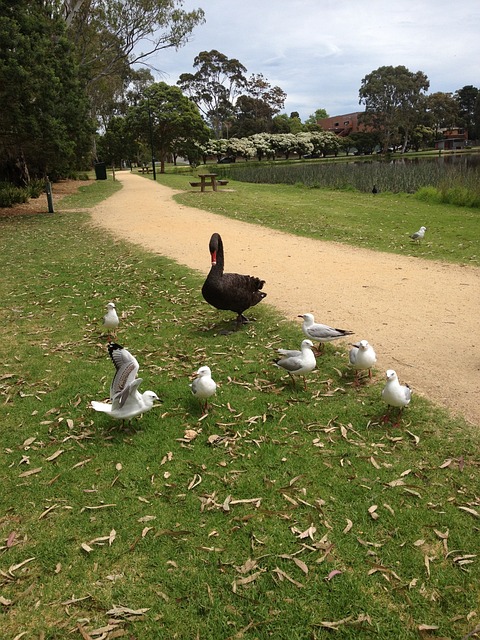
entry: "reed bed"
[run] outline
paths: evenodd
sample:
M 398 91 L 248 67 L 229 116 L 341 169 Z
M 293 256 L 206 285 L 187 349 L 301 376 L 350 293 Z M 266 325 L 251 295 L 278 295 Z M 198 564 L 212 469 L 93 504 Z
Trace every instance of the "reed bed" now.
M 432 158 L 419 161 L 400 159 L 380 161 L 320 162 L 313 163 L 279 164 L 271 163 L 263 165 L 253 164 L 224 168 L 221 172 L 238 181 L 254 183 L 273 184 L 303 185 L 309 188 L 323 188 L 337 190 L 356 190 L 362 192 L 370 192 L 375 184 L 380 192 L 419 194 L 421 198 L 473 207 L 480 207 L 480 174 L 479 165 L 470 165 L 464 160 L 452 162 L 445 159 Z

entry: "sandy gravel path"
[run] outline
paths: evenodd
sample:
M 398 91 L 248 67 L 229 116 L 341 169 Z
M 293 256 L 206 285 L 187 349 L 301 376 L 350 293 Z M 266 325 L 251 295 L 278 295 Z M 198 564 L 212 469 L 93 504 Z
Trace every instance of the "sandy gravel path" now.
M 476 425 L 480 425 L 480 348 L 478 343 L 480 308 L 480 269 L 369 251 L 340 244 L 302 238 L 250 224 L 233 220 L 195 208 L 179 205 L 171 199 L 176 191 L 128 172 L 119 172 L 117 176 L 124 188 L 92 210 L 92 222 L 106 228 L 118 237 L 124 238 L 205 274 L 210 268 L 208 245 L 211 232 L 219 232 L 224 240 L 227 270 L 258 276 L 266 280 L 266 303 L 274 306 L 288 319 L 301 321 L 295 317 L 300 313 L 312 312 L 318 321 L 353 330 L 356 340 L 367 339 L 376 347 L 380 376 L 388 368 L 395 368 L 401 380 L 409 383 L 414 390 Z M 223 197 L 221 192 L 198 194 L 199 208 L 204 197 Z

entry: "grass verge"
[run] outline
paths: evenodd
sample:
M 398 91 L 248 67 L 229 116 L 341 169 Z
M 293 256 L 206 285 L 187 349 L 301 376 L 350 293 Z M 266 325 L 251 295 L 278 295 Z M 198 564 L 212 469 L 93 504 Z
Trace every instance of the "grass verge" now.
M 260 304 L 256 309 L 257 322 L 226 336 L 232 317 L 208 307 L 201 298 L 199 276 L 178 265 L 107 236 L 88 224 L 88 214 L 75 212 L 1 220 L 2 326 L 0 389 L 2 396 L 0 609 L 2 638 L 208 638 L 297 639 L 329 637 L 336 629 L 346 638 L 464 637 L 479 625 L 478 546 L 479 520 L 478 434 L 416 396 L 398 429 L 382 425 L 381 380 L 355 388 L 344 349 L 328 346 L 306 388 L 295 387 L 272 364 L 276 346 L 297 346 L 302 338 L 299 328 Z M 117 339 L 139 359 L 142 390 L 154 389 L 163 403 L 126 429 L 89 409 L 89 401 L 106 397 L 113 372 L 100 326 L 105 302 L 114 300 L 122 317 Z M 209 364 L 220 387 L 209 415 L 203 418 L 188 388 L 189 376 L 202 364 Z M 89 188 L 74 200 L 78 209 L 89 205 Z M 95 183 L 96 199 L 111 186 Z

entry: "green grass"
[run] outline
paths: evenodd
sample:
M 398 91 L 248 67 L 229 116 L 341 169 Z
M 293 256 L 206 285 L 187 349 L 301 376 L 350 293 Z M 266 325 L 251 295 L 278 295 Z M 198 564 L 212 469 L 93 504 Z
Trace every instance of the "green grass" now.
M 420 625 L 435 625 L 430 637 L 461 638 L 478 626 L 480 588 L 478 575 L 478 433 L 416 396 L 398 428 L 380 425 L 382 380 L 354 389 L 345 350 L 330 345 L 309 377 L 307 391 L 293 386 L 272 364 L 276 346 L 297 346 L 302 338 L 298 325 L 286 321 L 264 304 L 256 307 L 257 322 L 229 335 L 222 332 L 232 324 L 232 315 L 212 309 L 202 301 L 200 276 L 170 261 L 109 237 L 89 225 L 87 213 L 70 213 L 0 220 L 2 325 L 0 388 L 1 398 L 0 624 L 3 638 L 90 638 L 320 639 L 332 637 L 328 626 L 339 629 L 343 638 L 418 639 Z M 89 401 L 106 397 L 113 372 L 100 326 L 105 303 L 113 299 L 123 316 L 117 339 L 140 360 L 142 388 L 157 391 L 163 403 L 126 429 L 89 409 Z M 209 415 L 204 418 L 188 387 L 189 377 L 202 364 L 209 364 L 220 387 Z M 95 183 L 72 200 L 80 210 L 110 191 L 111 183 Z
M 230 180 L 227 189 L 217 194 L 206 192 L 200 195 L 189 186 L 189 176 L 174 174 L 157 175 L 157 181 L 177 189 L 184 189 L 185 193 L 174 196 L 179 203 L 195 206 L 229 217 L 274 228 L 283 231 L 313 238 L 340 242 L 370 249 L 476 266 L 480 265 L 480 210 L 441 203 L 425 202 L 409 194 L 392 194 L 382 193 L 375 195 L 349 191 L 332 191 L 321 189 L 310 189 L 303 186 L 252 184 Z M 421 245 L 411 242 L 409 235 L 423 225 L 429 229 Z

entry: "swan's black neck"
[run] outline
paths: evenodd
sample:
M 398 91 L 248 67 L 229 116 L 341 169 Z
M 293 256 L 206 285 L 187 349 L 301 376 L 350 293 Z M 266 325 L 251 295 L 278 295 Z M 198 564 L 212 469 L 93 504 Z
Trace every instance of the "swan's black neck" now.
M 224 258 L 223 243 L 221 237 L 218 233 L 214 233 L 210 239 L 209 248 L 211 256 L 212 263 L 212 267 L 216 267 L 216 270 L 223 272 L 224 266 Z

